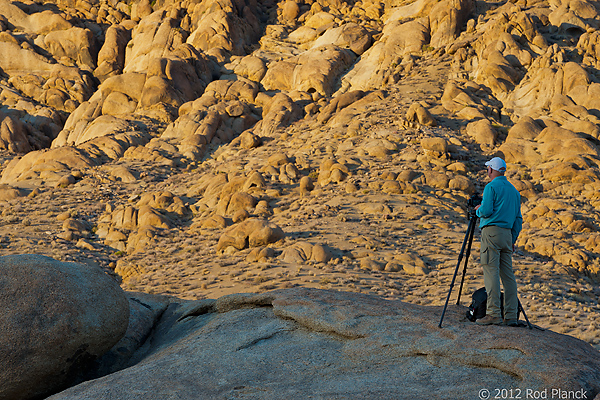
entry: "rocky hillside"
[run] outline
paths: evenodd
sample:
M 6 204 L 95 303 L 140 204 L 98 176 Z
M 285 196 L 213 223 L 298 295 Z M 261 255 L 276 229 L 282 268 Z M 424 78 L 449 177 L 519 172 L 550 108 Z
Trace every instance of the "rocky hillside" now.
M 185 299 L 215 298 L 236 292 L 259 292 L 298 286 L 361 292 L 428 306 L 443 304 L 467 225 L 466 199 L 486 184 L 483 163 L 493 155 L 503 155 L 508 163 L 508 177 L 523 194 L 524 227 L 514 260 L 521 299 L 532 322 L 599 345 L 600 213 L 600 109 L 598 3 L 584 0 L 496 2 L 463 0 L 371 1 L 275 1 L 227 0 L 130 2 L 72 0 L 41 2 L 0 0 L 0 146 L 2 150 L 0 254 L 33 253 L 99 265 L 120 279 L 125 290 L 172 295 Z M 475 241 L 462 302 L 483 283 Z

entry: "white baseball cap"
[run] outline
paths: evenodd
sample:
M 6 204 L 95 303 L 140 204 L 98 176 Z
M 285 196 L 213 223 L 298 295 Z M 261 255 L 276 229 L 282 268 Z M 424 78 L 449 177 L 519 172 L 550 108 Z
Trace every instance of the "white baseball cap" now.
M 485 163 L 485 165 L 491 167 L 493 170 L 501 172 L 505 172 L 506 170 L 506 164 L 504 160 L 499 157 L 494 157 L 489 161 Z

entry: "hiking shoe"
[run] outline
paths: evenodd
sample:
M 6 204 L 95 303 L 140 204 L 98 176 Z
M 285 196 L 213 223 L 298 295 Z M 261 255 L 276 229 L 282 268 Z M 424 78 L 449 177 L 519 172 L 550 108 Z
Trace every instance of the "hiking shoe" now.
M 512 320 L 504 320 L 504 324 L 505 326 L 514 327 L 518 327 L 519 325 L 519 324 L 518 320 L 514 319 Z
M 499 317 L 494 317 L 490 315 L 486 315 L 486 316 L 476 321 L 476 324 L 481 325 L 500 325 L 503 323 L 503 319 Z

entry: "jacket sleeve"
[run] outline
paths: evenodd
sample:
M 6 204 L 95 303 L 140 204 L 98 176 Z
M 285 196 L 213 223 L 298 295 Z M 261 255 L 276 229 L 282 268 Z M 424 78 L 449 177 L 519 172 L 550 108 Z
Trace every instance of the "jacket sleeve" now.
M 491 216 L 493 212 L 493 201 L 494 193 L 492 188 L 490 184 L 485 186 L 483 193 L 481 206 L 477 209 L 476 214 L 479 218 L 487 218 Z
M 518 209 L 517 218 L 516 216 L 515 221 L 511 230 L 513 244 L 515 244 L 521 231 L 522 227 L 523 220 L 520 208 L 520 197 L 519 195 Z

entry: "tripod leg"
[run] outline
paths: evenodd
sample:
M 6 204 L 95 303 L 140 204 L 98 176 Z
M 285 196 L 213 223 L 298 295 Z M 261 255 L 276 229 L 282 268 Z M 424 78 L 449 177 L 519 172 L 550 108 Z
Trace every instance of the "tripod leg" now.
M 470 220 L 468 229 L 465 235 L 454 274 L 451 282 L 449 290 L 441 317 L 438 327 L 440 328 L 442 327 L 442 323 L 448 304 L 458 271 L 463 257 L 468 240 L 471 235 L 471 233 L 474 229 L 475 223 L 475 218 L 471 218 Z
M 518 310 L 522 312 L 525 319 L 529 328 L 529 329 L 533 329 L 531 324 L 528 318 L 520 301 L 519 299 L 518 302 Z
M 466 275 L 467 267 L 474 235 L 475 227 L 475 223 L 477 219 L 476 215 L 472 215 L 471 218 L 474 221 L 470 231 L 470 235 L 468 241 L 463 271 L 456 304 L 460 306 L 460 302 L 464 281 Z

